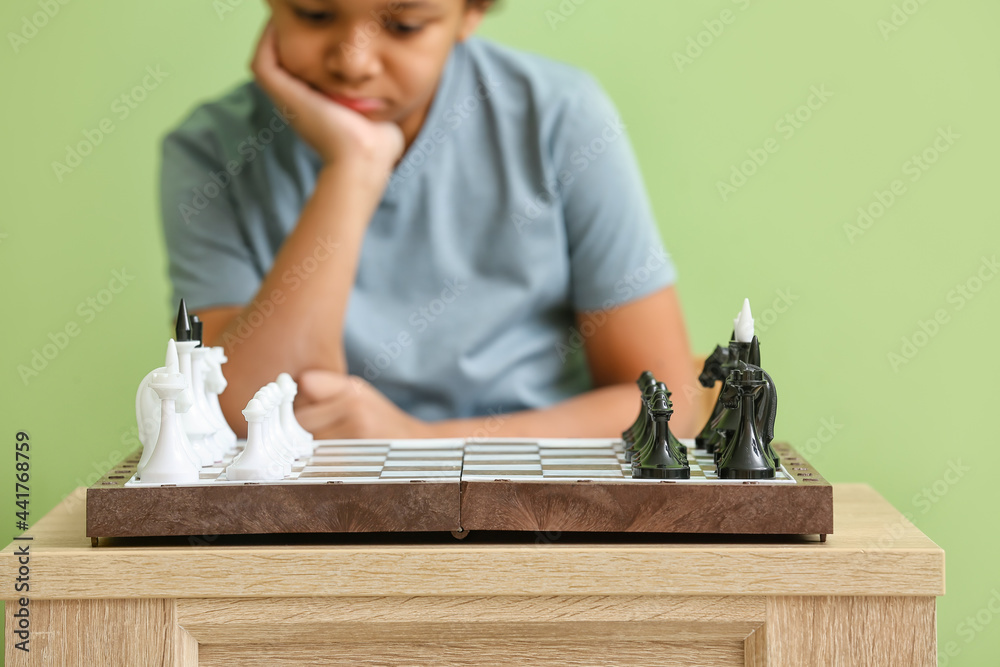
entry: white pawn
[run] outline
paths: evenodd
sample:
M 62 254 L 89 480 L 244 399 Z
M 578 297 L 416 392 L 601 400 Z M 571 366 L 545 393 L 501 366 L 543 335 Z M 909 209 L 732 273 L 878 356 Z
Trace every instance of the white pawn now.
M 280 417 L 282 428 L 291 442 L 296 443 L 299 456 L 308 456 L 313 450 L 314 436 L 300 425 L 295 416 L 293 405 L 297 392 L 297 384 L 288 373 L 281 373 L 277 379 L 277 383 L 282 392 L 282 402 L 280 410 Z
M 149 386 L 155 391 L 161 403 L 161 412 L 159 429 L 155 446 L 142 472 L 141 480 L 148 483 L 169 484 L 193 483 L 199 481 L 199 467 L 191 461 L 184 449 L 181 437 L 182 430 L 175 408 L 175 401 L 185 390 L 187 383 L 186 379 L 181 373 L 154 373 Z
M 267 412 L 263 425 L 264 435 L 274 454 L 287 469 L 287 473 L 291 472 L 292 463 L 295 459 L 295 455 L 280 430 L 278 420 L 278 404 L 272 389 L 268 384 L 260 389 L 255 397 L 261 401 Z
M 248 424 L 248 433 L 246 446 L 226 469 L 226 477 L 230 480 L 278 480 L 283 478 L 285 474 L 281 464 L 273 458 L 267 450 L 262 425 L 267 412 L 263 404 L 255 398 L 250 400 L 243 413 Z
M 254 400 L 259 401 L 264 411 L 264 417 L 261 421 L 261 434 L 263 438 L 264 446 L 271 458 L 277 461 L 286 475 L 292 472 L 291 460 L 279 441 L 272 437 L 271 432 L 272 421 L 271 416 L 274 411 L 274 406 L 267 391 L 262 386 L 254 396 Z
M 736 341 L 742 343 L 750 343 L 755 335 L 754 328 L 754 319 L 753 319 L 748 298 L 746 298 L 739 314 L 734 320 L 734 333 Z

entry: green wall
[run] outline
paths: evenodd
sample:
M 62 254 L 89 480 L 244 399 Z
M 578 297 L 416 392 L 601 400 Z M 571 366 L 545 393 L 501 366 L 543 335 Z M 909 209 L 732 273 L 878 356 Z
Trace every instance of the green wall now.
M 614 2 L 607 0 L 508 0 L 487 21 L 482 32 L 505 43 L 577 64 L 596 74 L 617 102 L 638 153 L 666 242 L 681 272 L 680 288 L 695 349 L 704 354 L 725 337 L 744 294 L 754 303 L 767 363 L 780 389 L 779 436 L 803 449 L 829 480 L 869 482 L 947 551 L 949 593 L 939 601 L 940 664 L 986 665 L 1000 653 L 1000 622 L 986 606 L 1000 588 L 996 433 L 998 356 L 988 343 L 1000 324 L 1000 285 L 993 262 L 1000 250 L 997 186 L 1000 132 L 997 128 L 1000 5 L 988 0 L 848 0 L 831 4 L 792 1 Z M 133 443 L 133 402 L 135 384 L 161 357 L 169 322 L 164 256 L 156 219 L 158 140 L 196 101 L 215 96 L 246 77 L 250 51 L 264 14 L 261 2 L 231 0 L 158 3 L 68 1 L 35 34 L 24 25 L 41 8 L 37 0 L 7 0 L 1 8 L 0 88 L 3 92 L 0 245 L 3 286 L 2 434 L 11 452 L 16 430 L 29 430 L 32 444 L 32 519 L 37 519 L 76 486 L 86 484 Z M 17 370 L 69 325 L 72 333 L 39 375 L 22 379 Z M 67 174 L 52 167 L 88 131 L 102 141 Z M 141 84 L 149 66 L 164 74 L 130 110 L 115 101 Z M 9 536 L 14 534 L 13 471 L 0 475 L 0 499 L 8 499 Z M 129 277 L 120 293 L 105 291 L 117 270 Z M 729 179 L 752 156 L 744 181 Z M 859 206 L 875 215 L 859 223 Z M 10 32 L 30 36 L 12 45 Z

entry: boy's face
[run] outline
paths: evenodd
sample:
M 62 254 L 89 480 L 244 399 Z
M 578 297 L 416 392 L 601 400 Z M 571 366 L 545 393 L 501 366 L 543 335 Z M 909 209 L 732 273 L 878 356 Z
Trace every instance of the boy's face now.
M 391 121 L 400 125 L 407 136 L 413 136 L 421 124 L 452 46 L 472 34 L 482 17 L 484 10 L 463 0 L 269 0 L 280 63 L 291 74 L 332 99 L 376 121 Z

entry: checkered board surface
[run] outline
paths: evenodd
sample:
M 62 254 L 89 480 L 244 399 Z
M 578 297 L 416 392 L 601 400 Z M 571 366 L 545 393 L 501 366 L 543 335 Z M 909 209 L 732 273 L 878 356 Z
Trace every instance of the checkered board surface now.
M 665 480 L 631 478 L 631 463 L 626 462 L 622 440 L 604 439 L 477 439 L 473 440 L 444 439 L 440 440 L 369 440 L 319 441 L 310 457 L 294 461 L 290 476 L 284 479 L 264 482 L 226 480 L 225 468 L 237 452 L 231 452 L 220 465 L 202 468 L 199 482 L 180 486 L 243 485 L 248 484 L 354 483 L 428 481 L 493 481 L 497 480 L 559 482 L 592 481 L 638 483 L 661 483 Z M 690 480 L 669 480 L 683 484 L 693 483 L 744 484 L 745 480 L 718 480 L 713 457 L 702 450 L 693 449 L 693 441 L 682 440 L 689 448 Z M 796 484 L 795 480 L 782 466 L 774 480 L 760 480 L 765 483 Z M 163 485 L 139 482 L 134 477 L 125 483 L 125 487 L 154 487 Z
M 475 441 L 466 445 L 462 476 L 462 481 L 492 481 L 496 480 L 557 482 L 593 481 L 639 483 L 661 483 L 665 480 L 633 478 L 631 462 L 626 462 L 622 440 L 566 439 L 518 439 L 501 441 Z M 743 484 L 747 480 L 719 480 L 713 456 L 702 450 L 695 450 L 693 440 L 681 440 L 688 448 L 688 461 L 691 468 L 691 478 L 686 480 L 669 480 L 683 484 L 694 483 Z M 796 484 L 795 480 L 782 466 L 774 479 L 761 481 L 767 483 Z
M 461 478 L 464 440 L 458 439 L 441 440 L 392 440 L 318 441 L 311 456 L 294 461 L 290 476 L 281 480 L 254 482 L 227 480 L 224 471 L 237 451 L 230 452 L 219 465 L 202 468 L 199 483 L 176 486 L 195 486 L 261 484 L 290 484 L 335 482 L 352 483 L 430 481 L 457 481 Z M 162 485 L 139 482 L 134 477 L 126 483 L 126 487 L 154 487 Z

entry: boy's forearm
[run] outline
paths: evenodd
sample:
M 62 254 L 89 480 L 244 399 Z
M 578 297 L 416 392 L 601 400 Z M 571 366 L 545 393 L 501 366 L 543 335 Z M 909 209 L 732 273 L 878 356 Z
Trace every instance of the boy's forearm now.
M 307 368 L 320 368 L 347 373 L 343 344 L 343 327 L 348 298 L 355 280 L 361 245 L 368 222 L 378 203 L 384 183 L 357 165 L 343 163 L 325 167 L 318 176 L 314 193 L 304 208 L 296 227 L 285 240 L 256 296 L 213 342 L 225 347 L 229 360 L 225 369 L 231 387 L 220 396 L 224 413 L 239 425 L 239 412 L 257 388 L 272 380 L 282 371 L 295 375 Z M 274 308 L 263 318 L 258 303 L 267 303 Z
M 639 395 L 635 384 L 602 387 L 579 395 L 547 408 L 508 413 L 497 412 L 486 417 L 440 421 L 429 424 L 434 437 L 467 437 L 480 438 L 515 437 L 620 437 L 621 433 L 631 425 L 638 413 Z
M 639 412 L 639 393 L 636 384 L 630 383 L 599 388 L 579 395 L 547 408 L 509 413 L 497 413 L 484 417 L 440 421 L 428 424 L 433 437 L 467 437 L 480 438 L 515 437 L 617 437 L 632 424 Z M 702 416 L 699 412 L 700 402 L 674 392 L 674 414 L 671 420 L 671 431 L 678 437 L 694 437 Z

